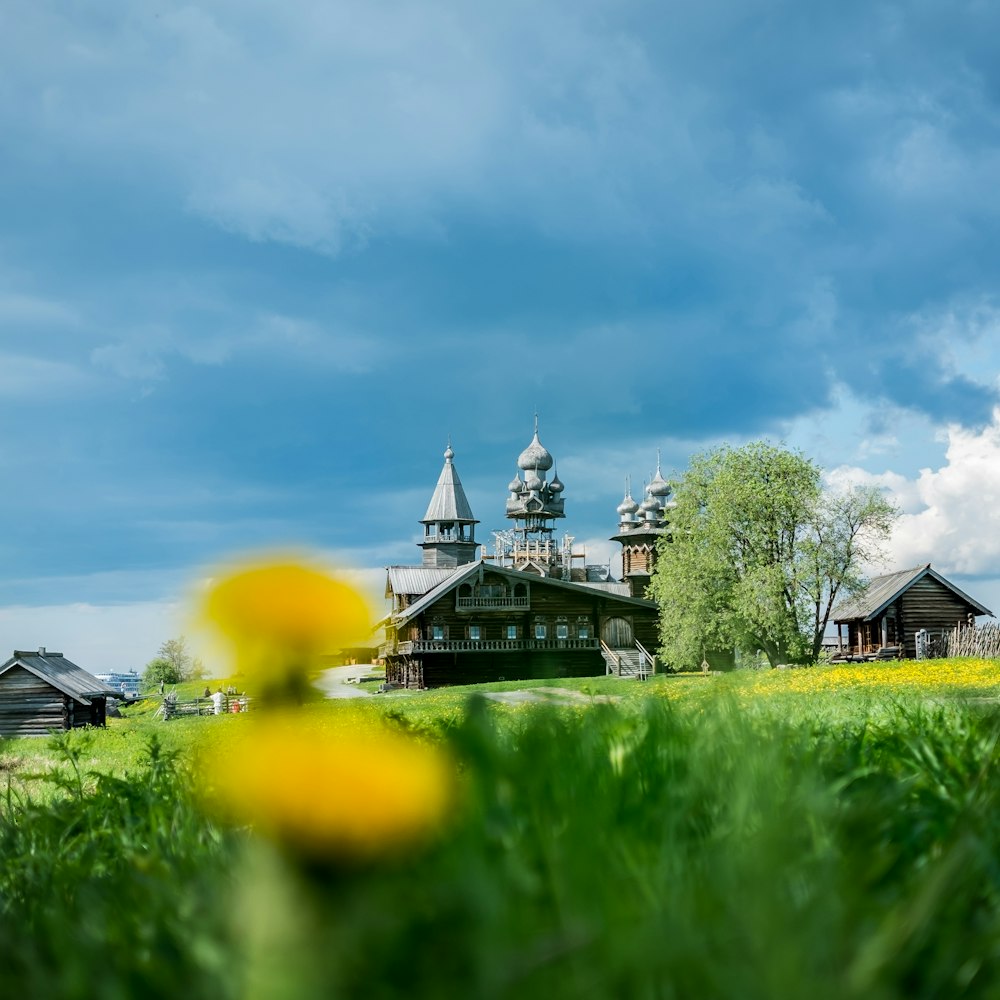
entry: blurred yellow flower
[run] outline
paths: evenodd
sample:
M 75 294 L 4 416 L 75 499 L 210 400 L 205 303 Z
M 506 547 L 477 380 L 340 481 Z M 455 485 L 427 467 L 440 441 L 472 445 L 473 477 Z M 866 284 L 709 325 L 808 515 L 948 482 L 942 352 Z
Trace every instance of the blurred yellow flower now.
M 254 830 L 310 858 L 367 859 L 428 837 L 441 825 L 453 797 L 454 765 L 445 751 L 370 720 L 365 726 L 347 726 L 343 732 L 318 733 L 300 725 L 300 717 L 281 714 L 251 721 L 228 741 L 208 752 L 201 760 L 200 794 L 207 810 L 227 822 L 252 825 Z
M 369 607 L 360 593 L 349 585 L 311 566 L 289 561 L 257 566 L 237 571 L 212 586 L 203 601 L 202 618 L 234 644 L 238 670 L 256 675 L 265 683 L 279 682 L 291 673 L 302 673 L 317 655 L 369 640 L 372 618 Z

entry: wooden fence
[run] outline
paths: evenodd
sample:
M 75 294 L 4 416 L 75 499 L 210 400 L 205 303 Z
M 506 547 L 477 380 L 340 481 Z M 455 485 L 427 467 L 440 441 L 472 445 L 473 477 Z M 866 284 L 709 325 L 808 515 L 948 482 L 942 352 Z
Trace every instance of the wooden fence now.
M 155 715 L 166 720 L 181 716 L 209 716 L 217 714 L 215 710 L 213 699 L 201 697 L 186 701 L 180 701 L 167 695 Z M 242 695 L 240 696 L 227 696 L 223 703 L 221 715 L 252 710 L 254 699 Z
M 960 626 L 946 633 L 940 645 L 943 651 L 939 655 L 951 657 L 975 656 L 989 659 L 1000 658 L 1000 622 L 995 621 L 971 626 Z

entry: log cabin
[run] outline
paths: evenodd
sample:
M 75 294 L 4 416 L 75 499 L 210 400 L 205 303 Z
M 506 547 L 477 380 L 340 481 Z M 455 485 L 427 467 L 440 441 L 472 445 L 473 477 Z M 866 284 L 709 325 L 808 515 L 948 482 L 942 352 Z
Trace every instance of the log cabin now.
M 976 615 L 992 616 L 992 612 L 935 571 L 929 564 L 873 578 L 865 589 L 838 602 L 831 615 L 838 631 L 838 648 L 835 657 L 870 658 L 895 656 L 912 658 L 917 656 L 917 633 L 925 630 L 931 640 L 938 639 L 945 632 L 974 622 Z
M 121 697 L 119 693 L 59 653 L 51 652 L 42 647 L 34 651 L 14 651 L 13 656 L 0 666 L 0 736 L 9 737 L 48 735 L 51 731 L 105 725 L 107 698 Z

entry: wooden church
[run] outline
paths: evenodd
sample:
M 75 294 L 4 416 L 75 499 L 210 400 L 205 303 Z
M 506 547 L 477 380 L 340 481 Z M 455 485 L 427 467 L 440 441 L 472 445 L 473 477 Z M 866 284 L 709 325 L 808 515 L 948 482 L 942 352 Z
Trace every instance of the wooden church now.
M 658 473 L 641 505 L 627 496 L 618 509 L 626 581 L 611 581 L 606 568 L 581 565 L 584 556 L 573 551 L 572 539 L 555 540 L 555 523 L 565 517 L 565 487 L 554 470 L 555 460 L 539 439 L 536 419 L 534 438 L 517 459 L 517 471 L 509 485 L 505 513 L 512 526 L 499 537 L 494 554 L 487 555 L 475 537 L 476 520 L 459 478 L 450 444 L 444 453 L 444 464 L 421 524 L 422 565 L 387 567 L 386 597 L 391 600 L 391 611 L 384 621 L 385 640 L 379 651 L 389 683 L 418 688 L 517 679 L 614 674 L 643 676 L 653 668 L 652 650 L 657 642 L 657 605 L 643 596 L 655 559 L 655 539 L 666 531 L 670 488 Z

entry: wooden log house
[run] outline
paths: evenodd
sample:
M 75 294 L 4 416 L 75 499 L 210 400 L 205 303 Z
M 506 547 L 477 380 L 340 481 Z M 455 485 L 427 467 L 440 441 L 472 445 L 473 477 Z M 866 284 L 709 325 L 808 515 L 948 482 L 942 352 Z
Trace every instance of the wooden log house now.
M 59 653 L 51 652 L 42 647 L 35 651 L 14 651 L 13 656 L 0 667 L 0 736 L 11 737 L 47 735 L 54 730 L 68 730 L 85 726 L 105 726 L 107 698 L 121 697 L 119 693 Z
M 509 485 L 505 514 L 515 525 L 493 555 L 484 554 L 475 539 L 475 520 L 454 465 L 450 443 L 444 454 L 445 464 L 423 520 L 423 565 L 387 567 L 386 596 L 393 604 L 384 622 L 385 640 L 379 651 L 389 683 L 413 687 L 533 678 L 614 674 L 643 676 L 653 668 L 652 650 L 658 640 L 656 603 L 635 595 L 628 582 L 611 581 L 603 567 L 580 566 L 570 544 L 557 544 L 552 537 L 556 520 L 564 517 L 564 485 L 554 471 L 554 460 L 538 439 L 537 418 L 534 439 L 518 458 L 518 473 Z
M 992 612 L 935 571 L 929 564 L 873 578 L 865 589 L 839 602 L 831 614 L 838 631 L 838 647 L 834 656 L 869 658 L 895 656 L 910 658 L 917 657 L 917 632 L 925 630 L 931 640 L 937 640 L 946 632 L 969 623 L 981 615 L 992 616 Z

